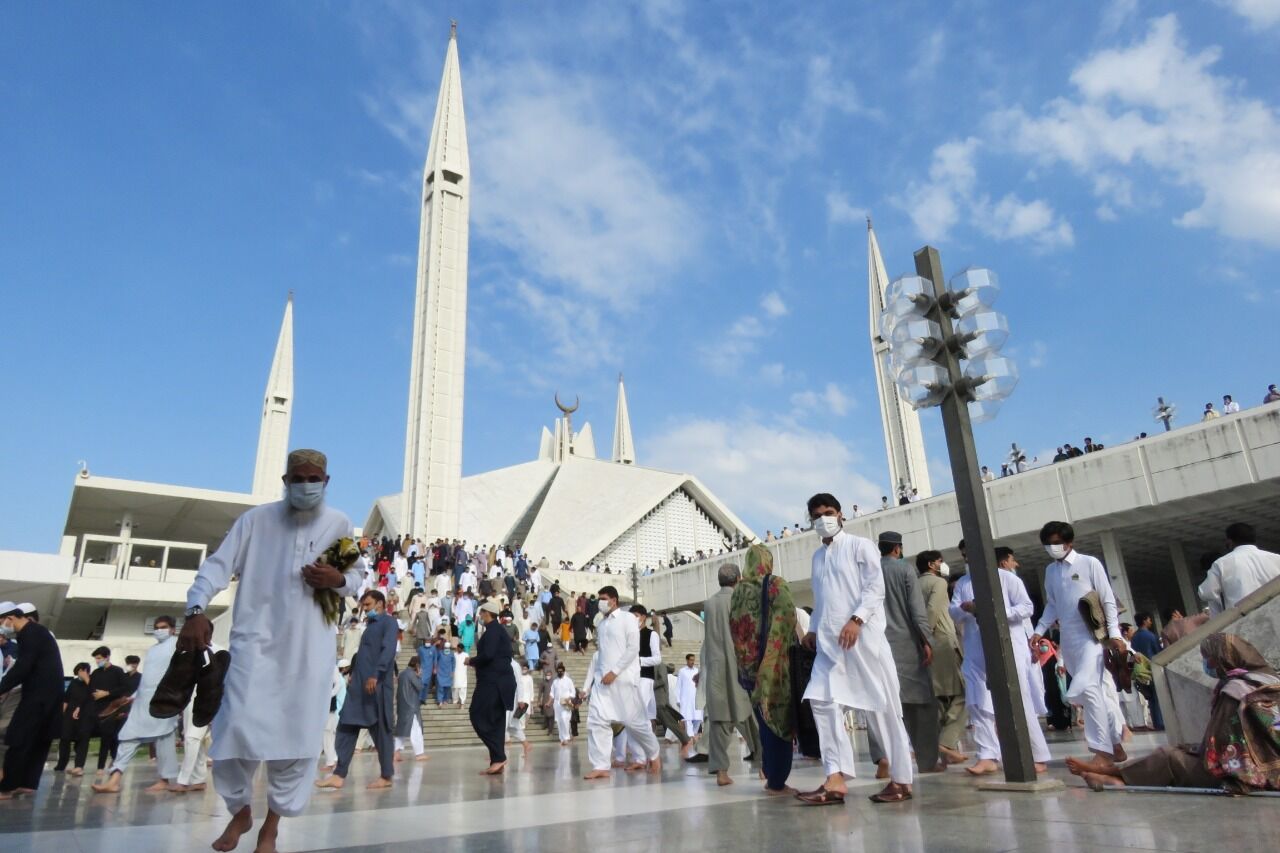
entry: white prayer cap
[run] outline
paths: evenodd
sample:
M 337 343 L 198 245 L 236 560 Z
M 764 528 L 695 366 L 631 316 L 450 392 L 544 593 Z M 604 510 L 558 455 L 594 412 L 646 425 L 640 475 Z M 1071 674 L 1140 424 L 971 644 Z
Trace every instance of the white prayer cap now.
M 11 601 L 2 601 L 0 604 L 0 617 L 19 613 L 18 609 L 18 605 Z
M 340 669 L 346 669 L 351 665 L 349 660 L 344 658 L 338 661 L 337 666 Z
M 17 608 L 22 614 L 27 615 L 38 612 L 36 606 L 30 602 L 24 602 L 16 605 Z

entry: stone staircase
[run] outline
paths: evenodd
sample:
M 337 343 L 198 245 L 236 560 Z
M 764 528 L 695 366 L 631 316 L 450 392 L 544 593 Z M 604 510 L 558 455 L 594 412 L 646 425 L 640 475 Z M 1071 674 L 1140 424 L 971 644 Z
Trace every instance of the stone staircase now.
M 454 705 L 437 706 L 432 697 L 421 708 L 421 714 L 424 742 L 428 750 L 445 747 L 478 745 L 478 740 L 471 726 L 468 713 L 471 691 L 474 687 L 474 672 L 469 672 L 467 700 L 461 707 Z M 586 654 L 560 651 L 560 661 L 565 664 L 566 672 L 576 685 L 581 689 L 595 645 Z M 553 722 L 549 733 L 541 710 L 531 707 L 526 725 L 526 735 L 534 743 L 557 743 Z M 678 669 L 683 666 L 686 653 L 700 654 L 701 641 L 682 641 L 677 637 L 673 647 L 662 647 L 663 661 Z M 403 670 L 416 652 L 406 642 L 397 658 L 397 666 Z M 586 708 L 585 702 L 580 711 L 582 727 L 580 731 L 585 728 Z M 535 671 L 535 698 L 537 695 L 537 681 L 541 674 Z

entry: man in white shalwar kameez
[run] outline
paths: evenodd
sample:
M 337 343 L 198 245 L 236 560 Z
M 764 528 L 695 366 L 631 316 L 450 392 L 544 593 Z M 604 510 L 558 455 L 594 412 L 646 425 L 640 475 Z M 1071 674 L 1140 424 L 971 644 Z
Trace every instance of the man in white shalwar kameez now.
M 553 710 L 557 733 L 561 746 L 568 746 L 572 740 L 571 720 L 573 711 L 571 704 L 577 696 L 577 690 L 572 680 L 566 675 L 565 664 L 559 663 L 556 669 L 556 677 L 550 687 L 550 698 Z
M 677 697 L 678 709 L 683 717 L 687 736 L 694 739 L 698 736 L 703 713 L 696 707 L 697 681 L 699 671 L 696 665 L 696 656 L 689 653 L 686 657 L 686 666 L 679 671 L 677 678 Z
M 342 597 L 357 593 L 366 567 L 361 557 L 345 571 L 317 561 L 337 539 L 353 536 L 349 518 L 324 504 L 328 460 L 317 450 L 296 450 L 289 454 L 285 476 L 287 499 L 252 508 L 238 518 L 216 552 L 203 562 L 187 595 L 187 618 L 179 642 L 179 649 L 201 650 L 209 645 L 213 627 L 202 611 L 234 577 L 239 577 L 229 644 L 231 658 L 221 707 L 211 723 L 214 784 L 232 816 L 213 849 L 228 852 L 253 825 L 250 808 L 255 773 L 266 764 L 268 814 L 258 836 L 258 853 L 273 851 L 280 817 L 300 815 L 311 796 L 330 700 L 336 653 L 332 630 L 314 596 L 316 589 L 335 589 Z
M 153 635 L 157 642 L 147 650 L 143 663 L 139 685 L 131 700 L 129 715 L 120 731 L 118 752 L 104 783 L 91 785 L 94 791 L 100 793 L 119 793 L 123 773 L 139 747 L 145 744 L 155 744 L 160 779 L 148 788 L 148 792 L 161 792 L 176 784 L 180 769 L 176 749 L 177 717 L 157 718 L 151 715 L 149 705 L 177 647 L 172 616 L 159 616 L 153 622 Z
M 962 632 L 963 656 L 961 671 L 965 684 L 965 703 L 974 732 L 976 763 L 966 769 L 971 775 L 984 775 L 997 772 L 1002 756 L 997 734 L 994 707 L 988 684 L 984 650 L 976 618 L 971 573 L 966 573 L 955 585 L 949 613 Z M 1045 772 L 1050 753 L 1030 695 L 1031 683 L 1027 671 L 1032 665 L 1027 641 L 1023 634 L 1022 622 L 1034 612 L 1034 606 L 1022 581 L 1011 568 L 1002 568 L 1008 563 L 1016 567 L 1011 549 L 996 548 L 995 556 L 1002 569 L 999 574 L 1003 595 L 1005 617 L 1008 623 L 1013 654 L 1017 668 L 1036 773 Z
M 1046 595 L 1045 606 L 1031 642 L 1033 647 L 1056 620 L 1060 628 L 1059 656 L 1072 680 L 1063 701 L 1081 705 L 1084 711 L 1086 743 L 1102 765 L 1107 766 L 1128 758 L 1121 744 L 1124 722 L 1112 678 L 1104 669 L 1104 644 L 1096 638 L 1082 617 L 1078 605 L 1081 599 L 1090 592 L 1096 592 L 1101 603 L 1108 644 L 1122 653 L 1126 648 L 1119 629 L 1117 605 L 1106 569 L 1096 558 L 1076 552 L 1073 547 L 1074 529 L 1066 522 L 1052 521 L 1041 528 L 1040 539 L 1051 559 L 1046 572 L 1045 587 Z
M 845 709 L 861 709 L 888 757 L 891 783 L 870 799 L 874 802 L 896 802 L 912 798 L 913 771 L 910 742 L 902 720 L 897 671 L 885 634 L 884 583 L 878 547 L 870 540 L 843 532 L 844 520 L 838 499 L 824 492 L 808 500 L 808 510 L 821 543 L 812 560 L 813 611 L 810 631 L 802 643 L 817 654 L 804 698 L 810 701 L 819 735 L 821 756 L 828 779 L 815 791 L 799 795 L 802 801 L 812 805 L 841 804 L 848 789 L 844 777 L 855 777 L 854 753 L 845 722 Z
M 588 713 L 588 757 L 593 769 L 583 778 L 590 779 L 609 778 L 611 765 L 612 723 L 621 723 L 632 744 L 642 752 L 650 773 L 660 773 L 659 745 L 645 710 L 640 691 L 640 663 L 639 659 L 640 627 L 636 618 L 618 608 L 618 593 L 613 586 L 605 586 L 598 594 L 603 617 L 598 628 L 594 678 Z

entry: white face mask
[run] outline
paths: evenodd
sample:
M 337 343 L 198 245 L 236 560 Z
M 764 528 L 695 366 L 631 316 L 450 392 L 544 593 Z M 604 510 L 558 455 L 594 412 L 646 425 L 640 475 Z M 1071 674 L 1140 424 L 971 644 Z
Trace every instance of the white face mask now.
M 156 628 L 153 632 L 153 637 L 157 642 L 161 642 L 169 638 L 173 632 L 168 628 Z
M 951 572 L 949 565 L 944 561 L 940 565 L 939 571 L 940 577 L 946 578 L 950 576 Z
M 1062 560 L 1066 555 L 1068 550 L 1067 546 L 1062 544 L 1050 544 L 1044 546 L 1046 552 L 1053 560 L 1058 561 Z
M 601 598 L 599 601 L 599 611 L 602 615 L 606 615 L 610 612 L 611 606 L 610 600 Z
M 322 482 L 313 483 L 304 482 L 302 483 L 289 483 L 287 487 L 288 501 L 295 510 L 305 511 L 314 509 L 322 502 L 326 484 Z
M 821 538 L 826 539 L 833 537 L 843 528 L 838 516 L 819 516 L 813 520 L 813 528 Z

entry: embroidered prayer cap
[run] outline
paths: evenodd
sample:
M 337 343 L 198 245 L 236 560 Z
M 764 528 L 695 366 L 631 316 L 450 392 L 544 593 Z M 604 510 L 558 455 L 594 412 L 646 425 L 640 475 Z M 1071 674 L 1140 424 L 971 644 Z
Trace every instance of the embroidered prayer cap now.
M 882 531 L 878 537 L 878 542 L 890 544 L 895 544 L 899 545 L 904 544 L 900 533 L 892 531 Z
M 291 470 L 297 466 L 307 464 L 315 465 L 323 470 L 327 470 L 327 458 L 325 454 L 317 450 L 311 449 L 297 449 L 290 452 L 287 458 L 287 470 Z

